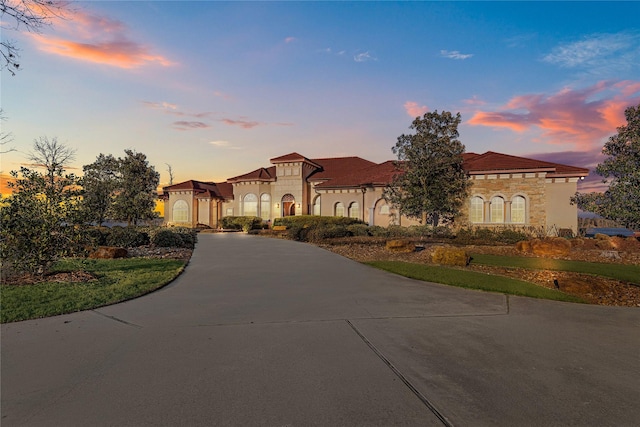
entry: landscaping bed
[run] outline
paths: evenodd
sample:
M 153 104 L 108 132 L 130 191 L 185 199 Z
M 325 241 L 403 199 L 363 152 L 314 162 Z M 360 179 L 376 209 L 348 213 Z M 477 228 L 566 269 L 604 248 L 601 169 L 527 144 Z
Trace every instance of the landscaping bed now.
M 617 306 L 640 307 L 640 286 L 614 279 L 577 272 L 565 271 L 539 270 L 498 266 L 480 265 L 472 261 L 468 267 L 452 267 L 515 278 L 536 284 L 548 288 L 556 288 L 556 281 L 561 291 L 581 298 L 590 303 L 602 305 Z M 327 240 L 317 245 L 327 250 L 360 262 L 379 261 L 402 261 L 420 264 L 431 264 L 432 247 L 444 244 L 417 239 L 412 242 L 425 250 L 406 252 L 393 252 L 386 249 L 385 244 L 386 239 L 360 237 Z M 640 250 L 637 245 L 628 245 L 624 251 L 617 251 L 619 258 L 614 259 L 603 256 L 603 250 L 595 248 L 593 241 L 587 240 L 571 250 L 570 254 L 561 259 L 612 264 L 610 268 L 616 268 L 616 265 L 640 265 Z M 517 255 L 513 245 L 470 245 L 464 246 L 470 254 L 486 254 L 508 256 Z

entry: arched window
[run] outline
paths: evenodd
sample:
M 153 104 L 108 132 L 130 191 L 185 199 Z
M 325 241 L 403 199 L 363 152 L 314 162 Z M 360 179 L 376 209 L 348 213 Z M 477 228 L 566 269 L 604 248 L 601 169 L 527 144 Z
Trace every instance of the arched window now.
M 526 223 L 526 208 L 525 210 L 526 201 L 524 197 L 520 196 L 517 196 L 512 199 L 511 208 L 511 223 Z
M 349 206 L 348 213 L 350 218 L 356 218 L 356 219 L 360 218 L 360 210 L 359 203 L 357 202 L 352 202 Z
M 345 211 L 344 204 L 341 202 L 339 202 L 335 204 L 334 215 L 337 217 L 344 217 L 345 215 Z
M 270 199 L 271 199 L 269 194 L 265 193 L 263 193 L 260 198 L 260 214 L 262 219 L 266 221 L 270 219 L 271 207 Z
M 315 197 L 313 207 L 313 215 L 321 216 L 321 195 L 320 197 L 319 195 Z
M 504 198 L 497 196 L 491 199 L 490 219 L 491 223 L 504 223 Z
M 178 200 L 173 204 L 172 213 L 173 222 L 189 222 L 189 208 L 187 202 L 183 200 Z
M 484 200 L 480 197 L 476 196 L 471 198 L 470 203 L 470 212 L 469 217 L 471 223 L 484 223 Z
M 243 216 L 257 216 L 258 212 L 258 200 L 255 194 L 250 193 L 245 195 L 243 199 Z
M 390 213 L 390 209 L 389 205 L 385 204 L 384 204 L 380 206 L 380 214 L 385 215 L 389 215 Z

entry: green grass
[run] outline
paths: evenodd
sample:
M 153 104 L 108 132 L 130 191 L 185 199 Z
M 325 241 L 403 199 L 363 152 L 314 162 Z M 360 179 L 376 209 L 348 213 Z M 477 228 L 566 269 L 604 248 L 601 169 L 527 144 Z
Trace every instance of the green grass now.
M 101 260 L 78 259 L 64 260 L 57 263 L 53 270 L 57 272 L 82 270 L 94 274 L 98 279 L 86 283 L 58 282 L 44 282 L 36 284 L 19 286 L 7 285 L 0 286 L 0 321 L 4 323 L 50 316 L 90 309 L 119 302 L 145 294 L 161 287 L 173 280 L 184 268 L 185 263 L 180 260 L 152 259 L 133 258 L 131 259 Z
M 476 272 L 436 266 L 395 261 L 376 261 L 364 263 L 374 267 L 407 277 L 419 280 L 473 289 L 537 298 L 571 302 L 585 302 L 577 297 L 565 294 L 559 291 L 542 287 L 531 283 L 515 279 Z
M 473 264 L 542 270 L 565 271 L 583 273 L 607 277 L 622 281 L 631 282 L 636 284 L 640 283 L 640 265 L 629 265 L 605 263 L 599 263 L 569 260 L 561 260 L 541 258 L 477 254 L 472 254 Z

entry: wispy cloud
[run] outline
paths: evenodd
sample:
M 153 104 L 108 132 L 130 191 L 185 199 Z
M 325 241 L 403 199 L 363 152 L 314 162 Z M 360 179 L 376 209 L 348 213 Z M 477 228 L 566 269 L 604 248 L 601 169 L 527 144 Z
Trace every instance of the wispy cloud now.
M 633 81 L 609 82 L 604 81 L 589 87 L 581 89 L 566 88 L 554 94 L 530 94 L 514 97 L 508 103 L 494 111 L 478 111 L 468 122 L 469 124 L 509 129 L 513 131 L 520 132 L 536 129 L 542 130 L 543 141 L 552 144 L 571 144 L 583 150 L 589 150 L 602 145 L 602 138 L 614 133 L 617 127 L 624 123 L 624 111 L 628 106 L 640 103 L 639 82 Z
M 239 147 L 233 146 L 229 141 L 223 140 L 216 140 L 212 141 L 209 141 L 209 144 L 213 145 L 213 146 L 218 148 L 236 150 L 241 148 Z
M 141 101 L 141 103 L 148 107 L 153 109 L 166 110 L 175 110 L 179 107 L 175 104 L 169 103 L 164 101 L 162 102 Z
M 640 32 L 621 32 L 612 34 L 593 34 L 585 37 L 580 40 L 558 45 L 542 58 L 545 62 L 559 65 L 564 68 L 575 68 L 600 74 L 617 70 L 630 70 L 640 68 Z
M 220 119 L 220 121 L 228 125 L 233 126 L 238 126 L 244 129 L 251 129 L 255 127 L 260 126 L 262 123 L 255 121 L 246 120 L 242 119 L 238 120 L 226 118 L 222 118 L 224 119 Z
M 205 111 L 203 112 L 190 112 L 181 110 L 178 105 L 164 101 L 160 102 L 146 101 L 141 101 L 141 104 L 150 109 L 161 111 L 165 114 L 178 117 L 200 119 L 209 119 L 209 121 L 217 121 L 229 126 L 234 126 L 249 130 L 259 126 L 269 126 L 269 123 L 252 120 L 244 116 L 240 116 L 236 118 L 228 117 L 226 113 Z M 202 120 L 182 120 L 172 122 L 172 128 L 183 131 L 185 130 L 204 129 L 212 127 L 212 125 Z M 278 126 L 293 126 L 293 123 L 285 122 L 271 123 L 271 125 Z
M 366 52 L 359 53 L 355 55 L 354 56 L 353 58 L 355 62 L 360 62 L 377 61 L 377 59 L 370 51 L 366 51 Z
M 121 22 L 105 16 L 94 15 L 78 9 L 70 19 L 66 20 L 61 19 L 57 21 L 55 27 L 57 36 L 42 34 L 30 34 L 39 49 L 46 52 L 79 60 L 127 69 L 135 68 L 147 65 L 171 66 L 175 63 L 162 55 L 153 52 L 152 48 L 132 39 L 129 29 Z
M 417 102 L 411 101 L 407 101 L 404 105 L 405 110 L 408 115 L 413 118 L 417 117 L 422 116 L 428 111 L 428 107 L 423 105 L 421 107 Z
M 478 98 L 475 94 L 473 97 L 465 100 L 463 100 L 464 104 L 472 106 L 476 106 L 485 105 L 486 103 L 487 102 L 483 100 Z
M 458 60 L 464 60 L 470 58 L 474 56 L 474 54 L 463 54 L 458 51 L 454 51 L 442 50 L 440 52 L 440 56 L 451 59 Z
M 287 37 L 283 40 L 286 41 L 284 42 L 288 44 L 293 42 L 297 40 L 296 39 L 295 37 Z
M 211 126 L 203 122 L 197 121 L 175 121 L 177 122 L 173 122 L 173 126 L 175 129 L 183 131 L 186 130 L 203 129 L 210 128 Z

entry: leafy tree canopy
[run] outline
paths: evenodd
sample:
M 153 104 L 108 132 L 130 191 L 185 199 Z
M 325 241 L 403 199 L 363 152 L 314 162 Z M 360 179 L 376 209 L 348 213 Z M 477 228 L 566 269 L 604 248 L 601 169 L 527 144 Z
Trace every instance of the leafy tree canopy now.
M 73 152 L 62 144 L 52 144 L 46 145 L 38 144 L 47 138 L 38 140 L 34 144 L 34 157 L 38 153 L 43 156 L 41 166 L 45 169 L 46 173 L 24 167 L 19 172 L 15 171 L 10 172 L 15 181 L 7 182 L 13 193 L 8 197 L 0 199 L 0 254 L 3 261 L 3 268 L 8 267 L 13 270 L 41 274 L 45 274 L 56 259 L 69 253 L 81 242 L 78 231 L 73 225 L 77 219 L 79 187 L 79 178 L 72 174 L 65 174 L 64 162 L 54 154 L 60 149 L 68 154 Z M 51 160 L 56 158 L 61 161 Z
M 125 150 L 126 157 L 118 159 L 120 176 L 119 188 L 115 197 L 113 208 L 114 215 L 114 219 L 126 221 L 130 224 L 136 224 L 140 220 L 152 219 L 157 217 L 157 213 L 154 210 L 157 197 L 157 188 L 160 176 L 153 166 L 149 165 L 145 154 L 136 152 L 131 150 Z
M 400 214 L 415 218 L 437 225 L 441 220 L 452 221 L 458 214 L 467 197 L 470 183 L 463 168 L 463 155 L 465 148 L 459 139 L 458 126 L 462 120 L 460 114 L 453 115 L 449 112 L 427 112 L 423 117 L 417 117 L 409 128 L 415 130 L 415 134 L 401 135 L 392 150 L 398 159 L 396 166 L 399 172 L 385 191 L 385 198 L 400 210 Z
M 580 209 L 595 213 L 607 219 L 611 219 L 631 228 L 640 229 L 640 105 L 628 107 L 625 111 L 627 125 L 617 128 L 618 133 L 610 137 L 604 146 L 602 152 L 608 156 L 605 161 L 597 166 L 596 173 L 603 177 L 603 183 L 609 183 L 609 188 L 603 193 L 578 193 L 571 199 Z

